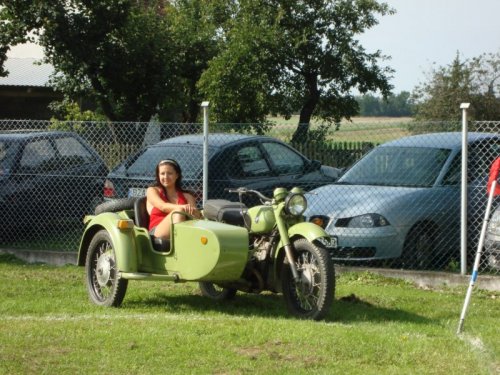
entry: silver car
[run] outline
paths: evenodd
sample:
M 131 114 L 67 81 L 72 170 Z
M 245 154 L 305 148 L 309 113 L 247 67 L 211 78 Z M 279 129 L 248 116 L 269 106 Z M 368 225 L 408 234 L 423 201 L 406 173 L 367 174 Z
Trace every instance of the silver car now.
M 308 197 L 309 205 L 306 215 L 308 219 L 324 227 L 337 241 L 337 248 L 333 254 L 334 260 L 362 261 L 380 259 L 398 258 L 399 265 L 411 268 L 423 268 L 431 265 L 442 267 L 450 262 L 450 257 L 459 256 L 461 156 L 461 132 L 451 133 L 437 133 L 405 137 L 376 147 L 357 162 L 335 183 L 314 189 Z M 491 162 L 500 154 L 500 135 L 484 133 L 470 133 L 468 139 L 470 161 L 468 174 L 471 218 L 478 214 L 487 197 L 483 192 Z
M 500 271 L 500 206 L 494 212 L 491 217 L 488 226 L 486 235 L 485 246 L 485 257 L 487 261 L 487 265 L 494 270 Z

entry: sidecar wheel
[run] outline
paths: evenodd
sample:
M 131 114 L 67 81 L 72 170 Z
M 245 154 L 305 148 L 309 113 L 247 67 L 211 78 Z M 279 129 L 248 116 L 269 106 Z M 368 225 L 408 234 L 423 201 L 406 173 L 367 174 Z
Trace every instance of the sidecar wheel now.
M 86 272 L 86 282 L 90 300 L 94 303 L 101 306 L 112 306 L 116 307 L 120 306 L 124 298 L 128 284 L 128 280 L 122 279 L 116 267 L 116 258 L 115 253 L 111 239 L 106 230 L 100 230 L 93 238 L 89 246 L 85 264 Z
M 214 300 L 229 300 L 234 299 L 235 296 L 237 292 L 237 289 L 221 287 L 213 283 L 207 282 L 199 282 L 199 287 L 202 295 L 206 297 L 210 298 Z
M 296 266 L 299 274 L 299 280 L 295 281 L 289 265 L 285 262 L 282 277 L 282 282 L 283 294 L 288 311 L 298 318 L 318 320 L 322 319 L 328 312 L 334 299 L 335 285 L 335 273 L 333 264 L 326 249 L 316 246 L 305 239 L 299 239 L 293 243 Z

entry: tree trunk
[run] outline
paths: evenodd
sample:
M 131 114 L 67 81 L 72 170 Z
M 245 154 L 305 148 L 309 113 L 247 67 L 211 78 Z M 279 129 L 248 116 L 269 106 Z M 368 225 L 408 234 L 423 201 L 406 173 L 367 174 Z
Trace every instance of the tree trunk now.
M 306 141 L 308 137 L 310 122 L 313 113 L 319 101 L 320 97 L 319 91 L 317 85 L 317 74 L 312 74 L 305 77 L 306 88 L 307 90 L 306 96 L 302 107 L 300 112 L 299 121 L 297 128 L 292 137 L 292 143 L 302 143 Z

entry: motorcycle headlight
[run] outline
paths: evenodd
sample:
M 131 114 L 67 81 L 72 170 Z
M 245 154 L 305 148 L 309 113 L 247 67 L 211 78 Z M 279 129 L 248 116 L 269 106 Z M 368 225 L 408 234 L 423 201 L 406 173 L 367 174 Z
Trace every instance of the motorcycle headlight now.
M 370 228 L 381 227 L 390 225 L 387 219 L 381 215 L 372 213 L 368 214 L 365 214 L 357 216 L 351 218 L 346 220 L 347 219 L 338 220 L 336 226 L 342 226 L 352 228 Z
M 292 193 L 287 196 L 285 203 L 285 213 L 295 216 L 299 216 L 303 214 L 307 208 L 307 201 L 304 195 L 299 193 Z

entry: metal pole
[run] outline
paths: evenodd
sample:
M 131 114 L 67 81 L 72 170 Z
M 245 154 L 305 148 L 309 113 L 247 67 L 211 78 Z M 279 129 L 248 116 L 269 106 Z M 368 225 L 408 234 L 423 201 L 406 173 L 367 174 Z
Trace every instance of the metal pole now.
M 208 195 L 208 112 L 209 102 L 205 101 L 200 104 L 203 109 L 203 117 L 204 115 L 203 130 L 204 137 L 203 146 L 203 188 L 202 186 L 203 192 L 203 201 L 202 203 L 204 208 Z
M 459 106 L 462 110 L 462 159 L 461 182 L 461 274 L 465 276 L 467 269 L 467 198 L 468 190 L 467 181 L 468 152 L 467 147 L 468 130 L 467 125 L 467 110 L 471 103 L 463 103 Z
M 472 293 L 473 288 L 478 275 L 478 271 L 483 247 L 486 234 L 487 227 L 490 215 L 491 208 L 497 182 L 496 183 L 496 179 L 492 184 L 491 189 L 488 200 L 484 219 L 479 241 L 472 273 L 468 289 L 466 295 L 458 327 L 457 334 L 462 333 L 464 321 Z

